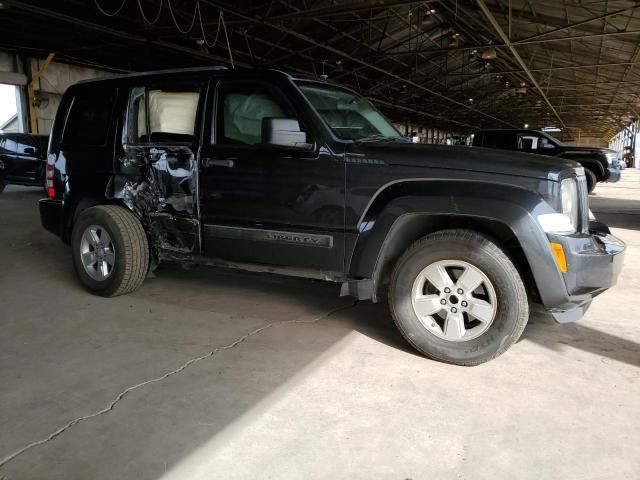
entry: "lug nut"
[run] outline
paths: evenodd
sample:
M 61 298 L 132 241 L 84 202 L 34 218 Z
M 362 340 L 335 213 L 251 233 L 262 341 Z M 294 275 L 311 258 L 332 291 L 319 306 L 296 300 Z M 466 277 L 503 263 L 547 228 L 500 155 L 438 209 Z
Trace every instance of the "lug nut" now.
M 451 310 L 452 313 L 457 313 L 457 309 L 454 307 L 452 307 Z
M 445 299 L 441 299 L 440 302 L 442 305 L 446 305 L 446 303 L 447 303 Z
M 450 288 L 446 287 L 444 288 L 444 292 L 448 294 L 449 293 L 451 292 Z
M 462 307 L 467 307 L 468 305 L 469 304 L 465 301 L 462 301 L 461 304 Z
M 461 295 L 464 293 L 462 289 L 460 287 L 458 290 L 457 288 L 457 293 Z

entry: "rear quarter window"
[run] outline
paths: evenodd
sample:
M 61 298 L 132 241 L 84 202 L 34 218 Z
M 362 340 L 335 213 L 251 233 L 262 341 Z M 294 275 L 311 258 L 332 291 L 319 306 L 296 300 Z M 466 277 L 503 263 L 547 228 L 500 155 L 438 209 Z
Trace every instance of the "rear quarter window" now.
M 150 144 L 193 143 L 194 139 L 201 84 L 197 83 L 190 87 L 170 86 L 164 86 L 163 88 L 135 87 L 130 91 L 127 119 L 127 131 L 125 137 L 130 145 L 143 144 Z
M 73 98 L 66 122 L 62 139 L 65 144 L 85 145 L 94 146 L 101 146 L 105 144 L 110 123 L 116 92 L 112 91 L 97 90 L 77 93 Z

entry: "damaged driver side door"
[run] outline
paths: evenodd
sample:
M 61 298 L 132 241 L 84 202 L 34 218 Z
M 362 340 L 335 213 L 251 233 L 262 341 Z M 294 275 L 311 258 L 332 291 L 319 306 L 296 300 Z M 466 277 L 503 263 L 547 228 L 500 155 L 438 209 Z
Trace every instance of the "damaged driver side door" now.
M 196 157 L 199 134 L 198 118 L 204 86 L 201 82 L 184 82 L 139 86 L 133 87 L 129 91 L 122 145 L 114 181 L 122 183 L 115 186 L 116 193 L 145 223 L 159 258 L 186 258 L 200 251 L 200 227 L 197 208 L 197 164 Z

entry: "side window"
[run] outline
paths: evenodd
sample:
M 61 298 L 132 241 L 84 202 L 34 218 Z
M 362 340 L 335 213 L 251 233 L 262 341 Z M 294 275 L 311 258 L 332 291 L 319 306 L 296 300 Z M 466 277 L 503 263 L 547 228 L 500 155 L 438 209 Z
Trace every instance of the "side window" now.
M 539 137 L 539 139 L 538 148 L 545 149 L 551 149 L 555 148 L 556 145 L 551 142 L 550 140 L 545 137 Z
M 193 143 L 197 111 L 199 99 L 199 86 L 192 89 L 184 89 L 148 88 L 138 87 L 131 90 L 127 120 L 127 138 L 129 144 L 164 143 Z
M 222 88 L 218 103 L 218 115 L 216 139 L 218 144 L 245 145 L 250 146 L 262 143 L 262 126 L 264 118 L 295 118 L 295 114 L 287 104 L 271 92 L 259 85 L 248 85 L 241 88 Z
M 537 136 L 522 134 L 518 134 L 517 141 L 517 146 L 518 150 L 536 150 L 538 147 L 538 142 L 539 138 Z
M 131 89 L 129 100 L 129 104 L 127 116 L 127 143 L 134 144 L 145 143 L 149 141 L 147 134 L 148 127 L 147 120 L 146 89 L 142 87 Z
M 104 145 L 110 124 L 111 113 L 115 102 L 115 91 L 106 92 L 102 90 L 92 90 L 76 94 L 72 102 L 67 118 L 63 135 L 63 142 L 70 144 L 97 146 Z

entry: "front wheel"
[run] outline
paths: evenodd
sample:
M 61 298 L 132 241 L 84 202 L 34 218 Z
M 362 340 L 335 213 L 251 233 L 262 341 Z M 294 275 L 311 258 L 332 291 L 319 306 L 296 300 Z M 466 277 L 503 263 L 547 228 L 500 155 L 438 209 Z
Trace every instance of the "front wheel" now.
M 399 330 L 411 345 L 428 357 L 445 362 L 460 365 L 476 365 L 487 361 L 503 353 L 520 337 L 528 321 L 529 311 L 527 295 L 522 279 L 511 260 L 497 245 L 481 234 L 470 230 L 444 230 L 426 236 L 412 245 L 398 261 L 392 273 L 389 299 L 392 315 Z
M 136 290 L 142 283 L 146 276 L 149 266 L 149 249 L 146 235 L 140 221 L 129 211 L 123 207 L 112 205 L 104 205 L 86 209 L 80 215 L 73 229 L 71 243 L 73 261 L 76 272 L 84 286 L 92 292 L 102 296 L 109 297 L 125 294 Z

